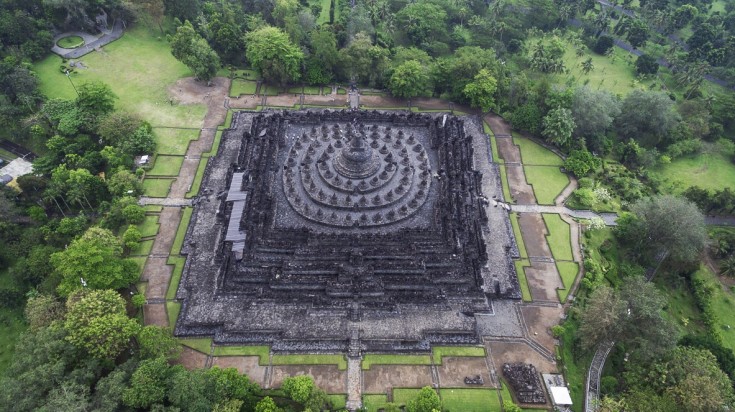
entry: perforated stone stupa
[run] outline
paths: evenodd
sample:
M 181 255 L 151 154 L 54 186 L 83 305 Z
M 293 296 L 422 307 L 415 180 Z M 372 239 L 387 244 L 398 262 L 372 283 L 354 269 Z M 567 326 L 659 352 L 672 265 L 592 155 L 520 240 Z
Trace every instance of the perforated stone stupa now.
M 210 160 L 184 246 L 187 262 L 177 297 L 183 304 L 175 332 L 181 336 L 213 336 L 217 343 L 269 343 L 274 350 L 347 350 L 350 340 L 364 350 L 386 351 L 424 350 L 434 343 L 477 343 L 475 315 L 492 313 L 492 299 L 517 299 L 521 297 L 511 259 L 517 252 L 505 209 L 494 207 L 492 198 L 502 198 L 497 170 L 478 120 L 447 115 L 346 111 L 257 112 L 236 112 L 232 128 L 224 133 L 217 157 Z

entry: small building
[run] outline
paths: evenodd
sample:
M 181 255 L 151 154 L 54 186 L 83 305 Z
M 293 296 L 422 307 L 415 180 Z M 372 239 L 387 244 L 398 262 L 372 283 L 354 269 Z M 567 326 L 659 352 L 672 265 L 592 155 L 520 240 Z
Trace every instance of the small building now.
M 557 411 L 568 411 L 573 403 L 564 379 L 562 375 L 558 374 L 542 374 L 543 380 L 551 399 L 552 404 Z
M 140 166 L 144 166 L 148 164 L 150 159 L 149 155 L 144 155 L 142 156 L 141 156 L 138 162 L 138 163 Z

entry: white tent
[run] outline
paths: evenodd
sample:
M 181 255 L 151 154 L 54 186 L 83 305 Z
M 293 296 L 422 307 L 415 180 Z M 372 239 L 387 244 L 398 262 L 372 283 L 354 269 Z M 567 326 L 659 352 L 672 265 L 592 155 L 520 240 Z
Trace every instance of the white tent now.
M 553 405 L 560 405 L 564 406 L 568 405 L 572 405 L 572 400 L 569 392 L 566 387 L 556 386 L 550 386 L 549 388 L 552 401 Z

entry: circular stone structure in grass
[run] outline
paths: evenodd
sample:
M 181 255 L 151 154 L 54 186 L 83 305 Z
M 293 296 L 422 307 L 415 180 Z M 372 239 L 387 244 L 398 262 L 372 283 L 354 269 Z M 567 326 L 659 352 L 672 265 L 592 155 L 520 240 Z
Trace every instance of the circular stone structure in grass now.
M 74 35 L 70 35 L 72 36 L 67 36 L 62 38 L 57 41 L 57 46 L 66 49 L 74 49 L 82 46 L 86 43 L 82 37 Z

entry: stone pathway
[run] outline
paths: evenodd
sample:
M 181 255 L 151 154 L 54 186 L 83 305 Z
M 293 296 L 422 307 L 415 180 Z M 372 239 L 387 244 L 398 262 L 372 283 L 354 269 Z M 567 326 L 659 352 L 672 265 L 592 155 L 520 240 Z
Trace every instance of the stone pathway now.
M 81 57 L 93 51 L 98 48 L 106 45 L 120 38 L 124 32 L 124 22 L 121 20 L 116 20 L 113 24 L 113 28 L 104 32 L 98 37 L 85 32 L 65 32 L 54 37 L 54 46 L 50 49 L 53 53 L 57 54 L 66 59 L 73 59 Z M 74 49 L 68 49 L 62 48 L 56 45 L 57 41 L 64 37 L 73 36 L 71 35 L 82 37 L 86 43 L 82 46 Z
M 613 226 L 617 225 L 616 220 L 618 216 L 616 213 L 599 213 L 588 210 L 580 210 L 570 209 L 565 206 L 537 205 L 520 204 L 509 204 L 511 211 L 521 213 L 544 213 L 565 215 L 580 219 L 586 219 L 601 218 L 609 226 Z
M 362 405 L 361 397 L 362 391 L 362 380 L 361 357 L 348 357 L 347 372 L 347 404 L 346 406 L 348 410 L 358 410 Z

